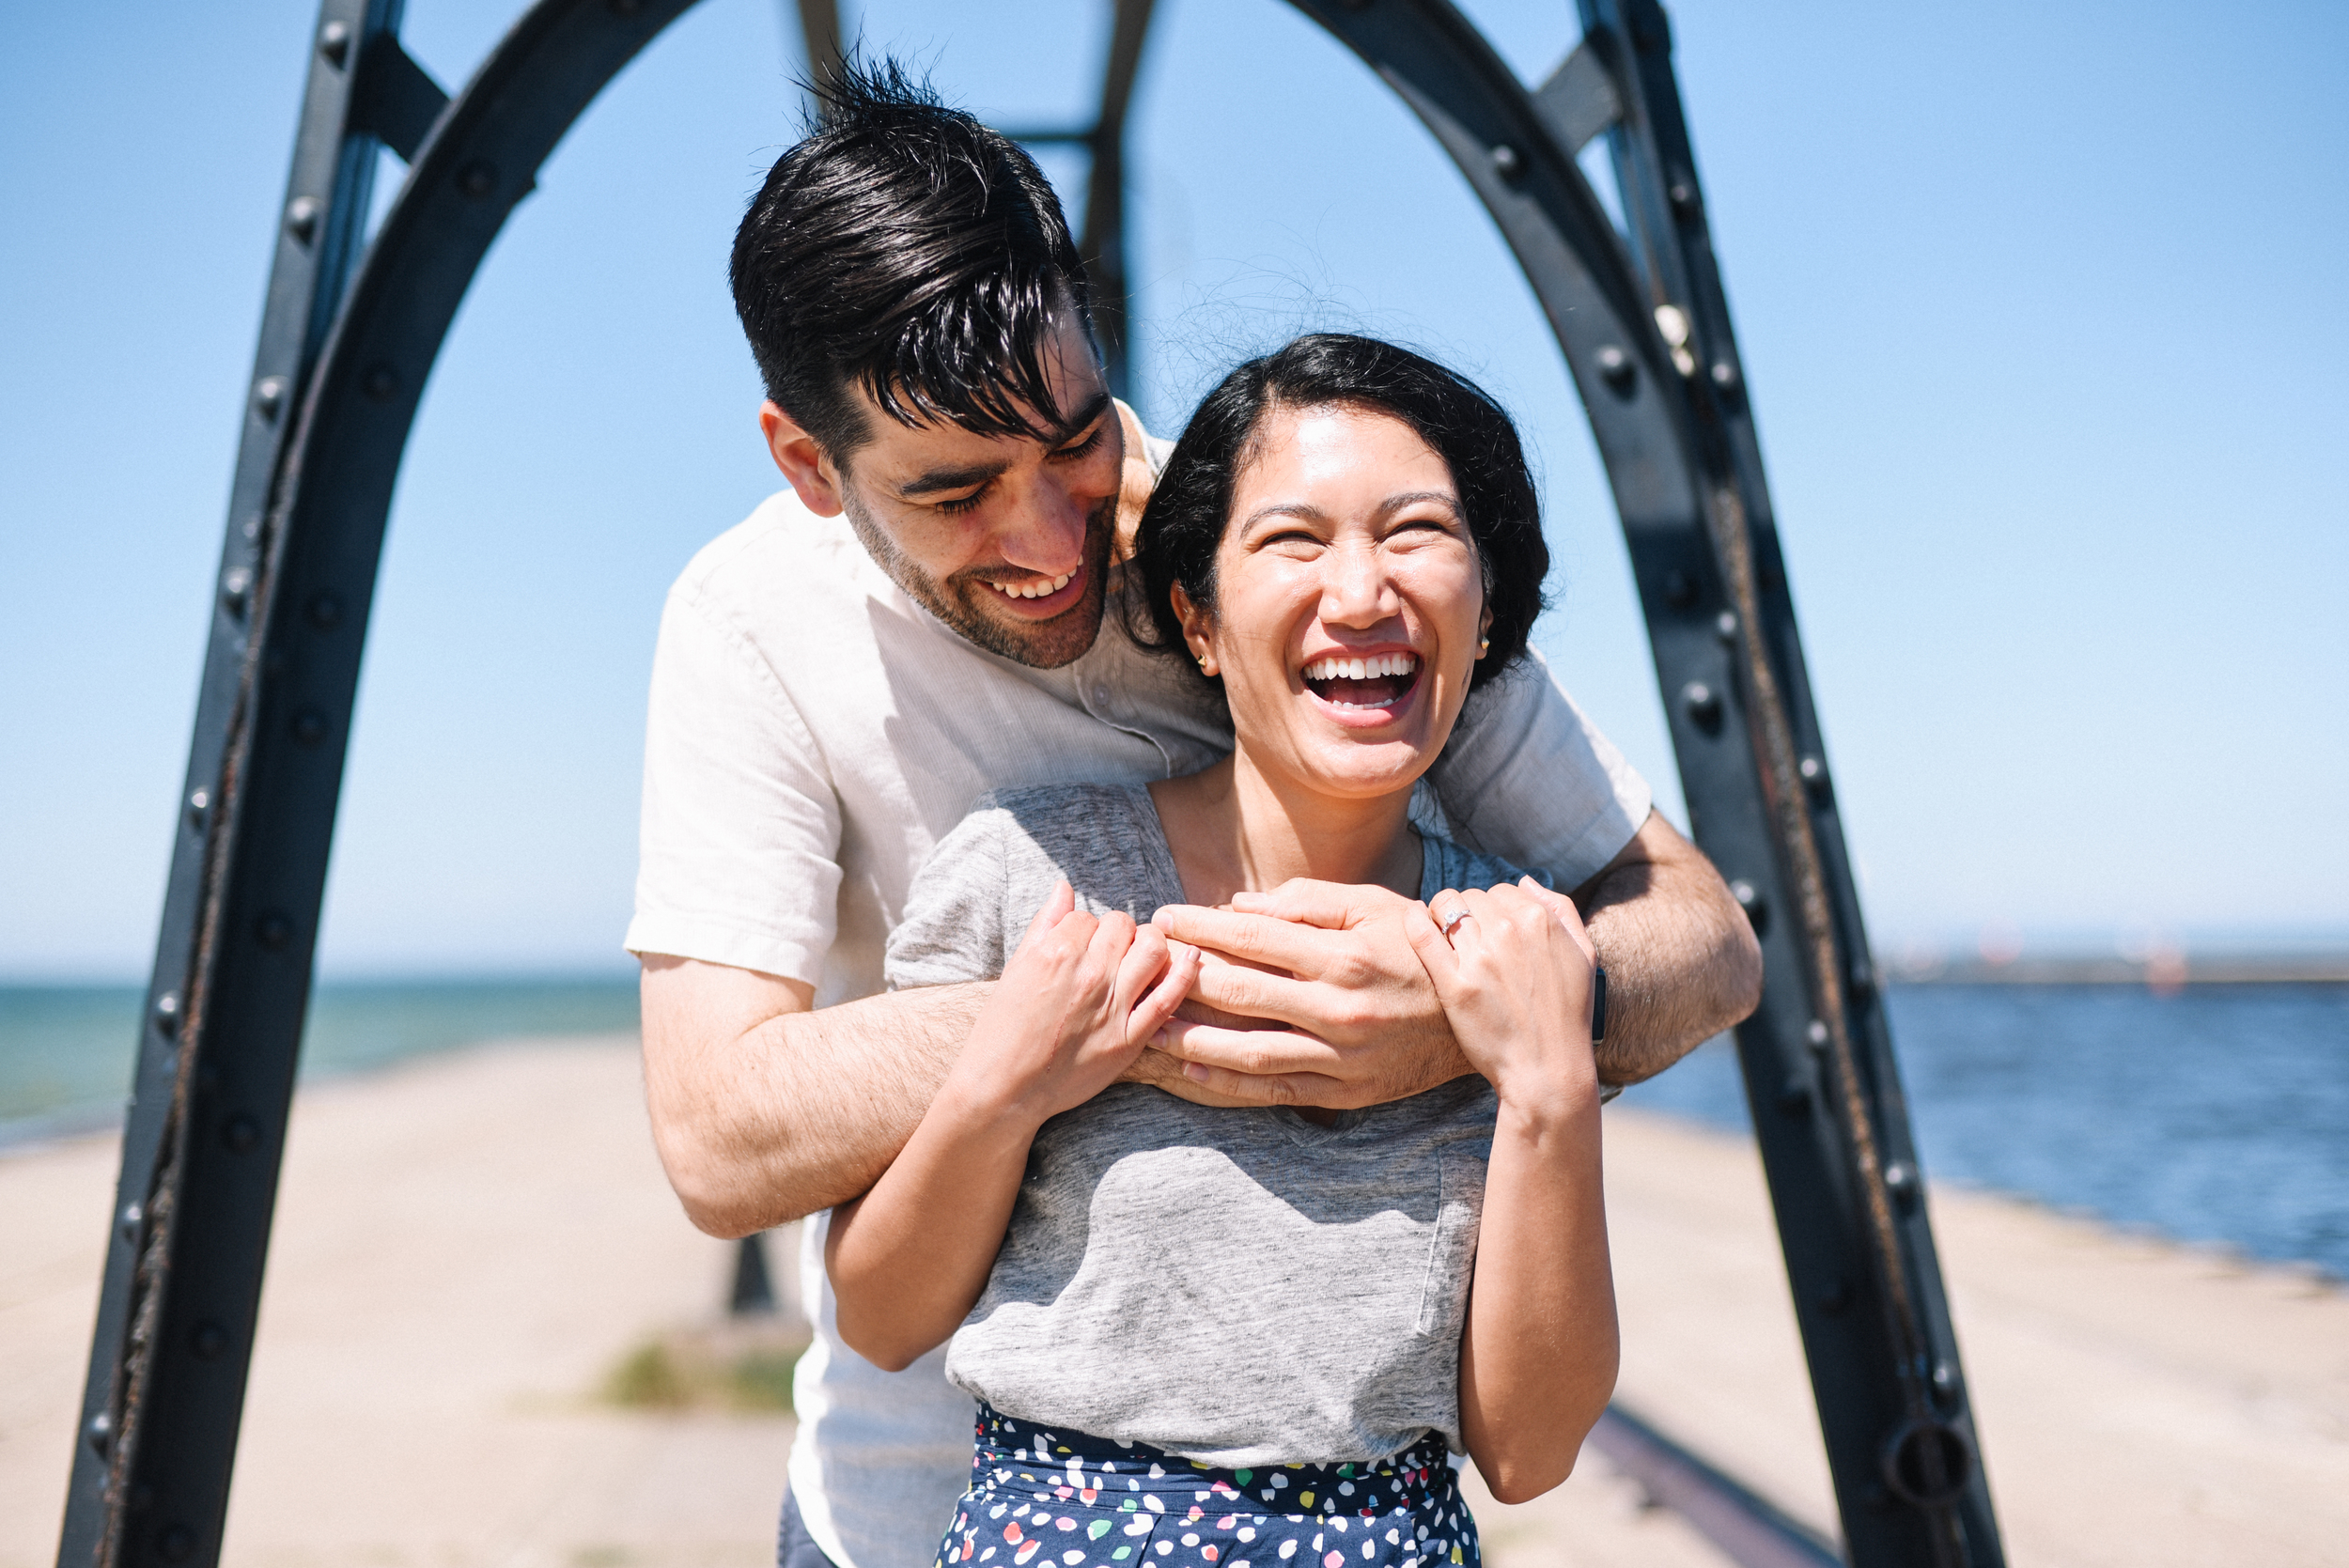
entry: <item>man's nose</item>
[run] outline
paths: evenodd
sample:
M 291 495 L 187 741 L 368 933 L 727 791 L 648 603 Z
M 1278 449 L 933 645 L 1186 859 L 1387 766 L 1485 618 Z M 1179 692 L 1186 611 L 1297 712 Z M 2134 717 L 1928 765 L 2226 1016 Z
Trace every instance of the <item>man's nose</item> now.
M 1023 490 L 1008 523 L 997 541 L 1005 564 L 1046 575 L 1073 571 L 1081 564 L 1090 509 L 1061 477 L 1047 470 Z
M 1330 550 L 1324 557 L 1324 580 L 1320 613 L 1326 622 L 1365 629 L 1399 613 L 1400 601 L 1378 551 L 1348 544 Z

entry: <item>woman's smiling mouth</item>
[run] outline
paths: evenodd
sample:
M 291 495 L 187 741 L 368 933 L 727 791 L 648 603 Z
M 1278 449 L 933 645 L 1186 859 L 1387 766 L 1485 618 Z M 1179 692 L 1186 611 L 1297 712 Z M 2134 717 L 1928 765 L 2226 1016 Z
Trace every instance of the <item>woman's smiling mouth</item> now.
M 1389 709 L 1406 699 L 1418 684 L 1422 661 L 1411 652 L 1392 652 L 1364 657 L 1326 656 L 1310 662 L 1301 673 L 1307 691 L 1335 707 L 1353 710 Z

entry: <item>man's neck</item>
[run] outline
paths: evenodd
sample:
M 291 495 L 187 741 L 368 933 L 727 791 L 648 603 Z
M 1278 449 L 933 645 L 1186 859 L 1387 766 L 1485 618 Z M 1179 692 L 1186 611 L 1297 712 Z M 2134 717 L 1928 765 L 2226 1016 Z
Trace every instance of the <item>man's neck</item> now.
M 1150 785 L 1189 902 L 1220 906 L 1239 891 L 1268 891 L 1299 877 L 1345 884 L 1377 884 L 1411 897 L 1420 892 L 1422 847 L 1408 827 L 1409 788 L 1373 798 L 1334 796 L 1305 788 L 1252 765 L 1243 749 L 1201 773 Z

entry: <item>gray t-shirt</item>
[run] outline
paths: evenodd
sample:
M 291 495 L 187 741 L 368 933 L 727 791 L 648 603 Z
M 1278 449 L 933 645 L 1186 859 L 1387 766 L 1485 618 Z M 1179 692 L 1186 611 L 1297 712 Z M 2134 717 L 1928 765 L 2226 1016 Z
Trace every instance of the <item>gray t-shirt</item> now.
M 1121 1084 L 1045 1124 L 1034 1142 L 1005 1239 L 983 1296 L 949 1345 L 945 1373 L 954 1383 L 1013 1417 L 1146 1444 L 1222 1467 L 1380 1459 L 1436 1431 L 1460 1452 L 1457 1366 L 1496 1101 L 1488 1083 L 1474 1076 L 1403 1101 L 1344 1114 L 1328 1127 L 1283 1109 L 1206 1109 L 1142 1085 Z M 989 794 L 939 846 L 917 877 L 886 955 L 892 989 L 999 976 L 1036 909 L 1066 877 L 1082 908 L 1147 920 L 1160 905 L 1184 901 L 1178 873 L 1146 788 L 1072 784 Z M 1423 839 L 1423 893 L 1516 880 L 1516 867 L 1434 836 Z

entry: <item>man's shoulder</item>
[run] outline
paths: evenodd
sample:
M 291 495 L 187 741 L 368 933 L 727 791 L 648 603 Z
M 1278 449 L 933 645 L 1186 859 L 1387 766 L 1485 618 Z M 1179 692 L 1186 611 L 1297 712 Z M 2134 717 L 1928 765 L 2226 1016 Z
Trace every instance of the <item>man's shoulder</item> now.
M 788 488 L 768 497 L 743 520 L 698 550 L 676 581 L 671 594 L 714 611 L 749 606 L 770 612 L 777 607 L 868 593 L 888 585 L 844 519 L 823 519 L 811 512 Z

